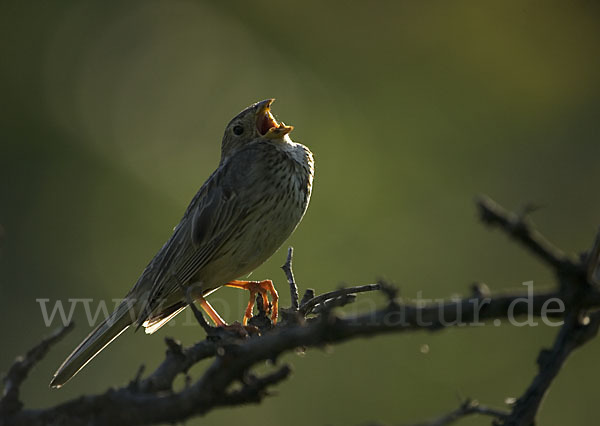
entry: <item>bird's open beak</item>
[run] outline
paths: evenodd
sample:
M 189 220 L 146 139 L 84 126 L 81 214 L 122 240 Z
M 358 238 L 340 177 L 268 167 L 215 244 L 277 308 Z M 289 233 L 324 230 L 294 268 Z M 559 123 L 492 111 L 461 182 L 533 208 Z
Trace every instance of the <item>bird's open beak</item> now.
M 256 128 L 260 135 L 264 137 L 273 139 L 278 138 L 282 138 L 293 130 L 293 126 L 286 126 L 283 122 L 277 123 L 270 110 L 270 107 L 274 100 L 275 99 L 269 99 L 259 103 L 256 115 Z

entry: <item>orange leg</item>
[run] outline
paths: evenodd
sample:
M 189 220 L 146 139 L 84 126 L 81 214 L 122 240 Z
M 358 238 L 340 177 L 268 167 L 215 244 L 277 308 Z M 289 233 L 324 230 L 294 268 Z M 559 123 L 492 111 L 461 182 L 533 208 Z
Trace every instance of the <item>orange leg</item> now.
M 205 311 L 215 324 L 216 326 L 221 327 L 227 326 L 226 322 L 225 322 L 209 303 L 209 302 L 204 299 L 205 298 L 201 296 L 196 299 L 200 302 L 201 308 Z
M 267 294 L 268 292 L 271 296 L 272 301 L 271 314 L 271 320 L 274 325 L 277 321 L 278 313 L 278 294 L 273 285 L 272 280 L 256 281 L 245 281 L 235 280 L 225 284 L 225 286 L 247 290 L 250 292 L 250 298 L 243 320 L 243 325 L 247 324 L 248 320 L 252 317 L 253 309 L 255 302 L 257 292 L 262 296 L 263 305 L 266 310 L 269 305 Z

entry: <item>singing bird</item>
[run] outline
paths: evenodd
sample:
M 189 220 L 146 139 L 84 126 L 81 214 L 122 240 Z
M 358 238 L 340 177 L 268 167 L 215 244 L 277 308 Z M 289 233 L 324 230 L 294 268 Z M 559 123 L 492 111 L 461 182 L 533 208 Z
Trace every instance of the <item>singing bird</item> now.
M 249 106 L 231 120 L 226 127 L 222 141 L 220 164 L 193 198 L 172 235 L 150 262 L 123 301 L 108 318 L 95 328 L 66 359 L 56 372 L 50 384 L 54 388 L 60 388 L 105 347 L 131 325 L 145 328 L 146 333 L 152 334 L 186 307 L 186 294 L 191 286 L 190 293 L 217 326 L 226 326 L 224 321 L 205 299 L 210 293 L 223 286 L 250 290 L 250 300 L 243 319 L 244 326 L 252 315 L 253 304 L 257 293 L 267 300 L 267 294 L 271 295 L 271 320 L 276 322 L 278 312 L 277 293 L 271 281 L 243 281 L 238 278 L 246 276 L 270 257 L 294 231 L 304 215 L 310 201 L 314 171 L 313 155 L 306 146 L 292 141 L 289 134 L 294 128 L 276 121 L 270 110 L 273 99 L 268 99 Z

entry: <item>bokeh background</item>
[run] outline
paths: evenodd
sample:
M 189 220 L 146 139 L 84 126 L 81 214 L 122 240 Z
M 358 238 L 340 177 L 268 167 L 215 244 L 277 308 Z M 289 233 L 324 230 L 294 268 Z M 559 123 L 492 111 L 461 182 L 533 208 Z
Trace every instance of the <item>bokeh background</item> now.
M 537 225 L 561 248 L 576 253 L 589 247 L 599 224 L 600 12 L 596 1 L 504 1 L 273 2 L 240 0 L 224 2 L 158 1 L 124 2 L 2 2 L 0 9 L 1 88 L 0 141 L 0 266 L 1 370 L 47 333 L 36 298 L 109 300 L 123 296 L 178 222 L 191 197 L 218 163 L 221 136 L 226 122 L 248 104 L 271 96 L 278 99 L 273 108 L 277 118 L 297 127 L 292 136 L 315 152 L 317 171 L 313 200 L 306 217 L 288 244 L 295 247 L 295 272 L 300 286 L 327 292 L 342 283 L 367 283 L 383 277 L 399 285 L 403 296 L 446 297 L 467 293 L 470 282 L 485 281 L 493 291 L 520 288 L 523 281 L 533 280 L 536 290 L 552 286 L 552 275 L 537 261 L 498 232 L 491 232 L 478 223 L 473 202 L 475 195 L 485 193 L 512 209 L 531 202 L 543 207 L 533 215 Z M 552 342 L 556 327 L 483 327 L 376 337 L 284 357 L 296 373 L 260 406 L 218 410 L 185 424 L 248 425 L 360 424 L 372 420 L 396 424 L 428 418 L 455 408 L 463 396 L 502 408 L 505 398 L 521 394 L 536 372 L 536 353 Z M 78 327 L 37 366 L 22 389 L 28 407 L 45 407 L 84 393 L 96 393 L 131 380 L 141 362 L 151 369 L 164 357 L 164 336 L 175 336 L 187 345 L 204 338 L 200 328 L 186 325 L 186 314 L 151 337 L 128 331 L 61 391 L 46 387 L 55 368 L 90 329 L 81 305 L 73 313 Z M 539 417 L 543 425 L 585 425 L 597 418 L 600 342 L 594 341 L 572 356 L 553 386 Z M 241 318 L 248 294 L 224 288 L 210 297 L 229 322 Z M 277 280 L 284 305 L 290 303 L 280 266 L 286 257 L 283 248 L 252 276 Z M 364 296 L 354 309 L 370 309 L 383 301 L 377 296 Z M 470 418 L 461 425 L 487 424 L 488 419 Z M 191 371 L 196 378 L 206 363 Z

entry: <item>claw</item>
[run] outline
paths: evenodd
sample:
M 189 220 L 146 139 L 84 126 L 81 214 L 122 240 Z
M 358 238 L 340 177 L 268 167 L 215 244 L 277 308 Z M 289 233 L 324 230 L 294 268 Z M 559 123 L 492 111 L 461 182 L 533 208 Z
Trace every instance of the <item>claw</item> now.
M 226 286 L 248 290 L 250 293 L 250 297 L 242 323 L 245 327 L 252 316 L 257 293 L 261 295 L 264 308 L 271 307 L 271 320 L 273 324 L 276 324 L 278 316 L 278 294 L 271 280 L 257 281 L 243 281 L 235 280 L 224 285 Z M 272 302 L 270 305 L 267 294 L 271 295 Z

